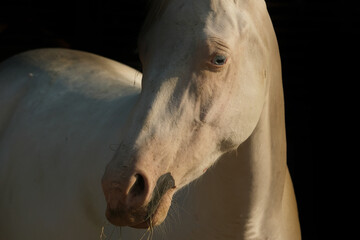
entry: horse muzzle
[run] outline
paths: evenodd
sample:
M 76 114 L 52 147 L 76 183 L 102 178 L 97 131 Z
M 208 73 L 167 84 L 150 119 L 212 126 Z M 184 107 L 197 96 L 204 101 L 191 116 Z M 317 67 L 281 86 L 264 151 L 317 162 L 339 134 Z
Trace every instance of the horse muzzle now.
M 174 179 L 170 173 L 164 174 L 157 179 L 155 186 L 153 186 L 150 176 L 144 172 L 140 171 L 132 171 L 126 168 L 114 170 L 107 168 L 103 177 L 102 182 L 103 190 L 107 204 L 106 216 L 110 223 L 117 226 L 127 226 L 137 228 L 147 228 L 161 224 L 166 217 L 171 204 L 172 197 L 176 189 Z

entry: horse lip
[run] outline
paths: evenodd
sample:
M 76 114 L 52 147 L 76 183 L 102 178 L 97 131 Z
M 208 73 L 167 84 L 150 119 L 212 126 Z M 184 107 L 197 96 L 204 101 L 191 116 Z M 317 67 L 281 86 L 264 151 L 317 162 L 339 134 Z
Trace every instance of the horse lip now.
M 127 214 L 126 211 L 112 210 L 109 204 L 107 206 L 106 213 L 106 217 L 110 223 L 116 226 L 127 226 L 132 228 L 141 229 L 147 229 L 151 226 L 156 226 L 162 223 L 166 217 L 171 204 L 172 198 L 175 191 L 176 187 L 174 187 L 169 190 L 164 195 L 160 200 L 160 202 L 150 215 L 145 215 L 145 217 L 140 217 L 144 214 L 139 214 L 132 215 L 134 214 Z M 141 220 L 136 222 L 136 219 Z
M 120 212 L 113 210 L 110 207 L 108 203 L 108 205 L 105 214 L 106 217 L 108 221 L 112 224 L 116 226 L 127 226 L 126 221 L 125 221 L 121 218 L 120 217 Z
M 139 224 L 131 226 L 130 227 L 138 229 L 148 229 L 151 225 L 149 220 L 148 220 L 146 221 L 145 221 Z
M 146 229 L 150 227 L 150 218 L 142 222 L 136 223 L 135 221 L 131 221 L 134 219 L 132 217 L 122 218 L 119 213 L 116 213 L 114 214 L 115 211 L 111 210 L 109 206 L 109 204 L 106 210 L 106 217 L 110 223 L 116 226 L 124 227 L 126 226 L 139 229 Z M 151 218 L 153 217 L 152 215 Z

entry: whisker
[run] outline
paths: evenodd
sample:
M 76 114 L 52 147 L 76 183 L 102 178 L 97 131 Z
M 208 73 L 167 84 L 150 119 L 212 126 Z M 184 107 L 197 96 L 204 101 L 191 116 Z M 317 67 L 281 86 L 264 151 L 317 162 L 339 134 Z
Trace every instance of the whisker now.
M 100 236 L 100 240 L 105 240 L 106 238 L 106 234 L 105 236 L 104 230 L 105 226 L 102 226 Z
M 148 233 L 149 229 L 147 229 L 144 233 L 139 240 L 142 240 L 147 233 Z
M 153 230 L 154 232 L 153 228 L 152 219 L 150 216 L 149 220 L 150 224 L 149 229 L 150 230 L 147 240 L 151 240 L 153 237 Z
M 122 238 L 122 232 L 121 227 L 118 227 L 119 231 L 119 240 L 123 239 Z
M 108 235 L 107 237 L 106 232 L 109 232 L 105 229 L 109 226 L 111 226 L 111 224 L 107 221 L 103 221 L 102 228 L 101 226 L 100 240 L 104 240 L 108 239 Z
M 180 214 L 183 213 L 184 213 L 192 218 L 195 218 L 194 214 L 188 211 L 188 209 L 187 209 L 176 201 L 174 201 L 172 202 L 172 206 L 173 208 L 171 209 L 174 209 L 173 213 L 177 216 L 178 220 L 179 222 L 180 220 Z
M 116 228 L 114 226 L 109 236 L 109 240 L 111 239 L 114 233 Z

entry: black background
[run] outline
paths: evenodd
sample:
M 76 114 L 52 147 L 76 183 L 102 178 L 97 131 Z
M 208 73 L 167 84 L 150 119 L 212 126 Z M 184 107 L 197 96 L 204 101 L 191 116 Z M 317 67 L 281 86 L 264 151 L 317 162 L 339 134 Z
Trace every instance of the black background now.
M 314 78 L 314 64 L 321 53 L 331 44 L 318 40 L 331 29 L 336 28 L 335 39 L 339 32 L 356 35 L 359 29 L 355 19 L 355 11 L 345 13 L 351 24 L 346 26 L 339 17 L 346 8 L 342 8 L 329 1 L 281 0 L 267 0 L 268 9 L 274 25 L 278 38 L 282 62 L 285 99 L 288 154 L 288 163 L 293 179 L 298 203 L 303 239 L 306 240 L 317 239 L 315 231 L 315 206 L 316 176 L 315 164 L 316 160 L 313 153 L 314 142 L 313 115 L 313 102 L 315 98 L 312 90 L 317 81 L 324 81 L 320 78 Z M 126 5 L 119 4 L 120 0 L 80 0 L 50 1 L 44 2 L 37 0 L 0 1 L 0 61 L 20 52 L 31 49 L 47 47 L 62 47 L 87 51 L 120 61 L 140 70 L 141 65 L 138 59 L 136 46 L 138 33 L 146 14 L 146 5 L 144 0 L 127 1 Z

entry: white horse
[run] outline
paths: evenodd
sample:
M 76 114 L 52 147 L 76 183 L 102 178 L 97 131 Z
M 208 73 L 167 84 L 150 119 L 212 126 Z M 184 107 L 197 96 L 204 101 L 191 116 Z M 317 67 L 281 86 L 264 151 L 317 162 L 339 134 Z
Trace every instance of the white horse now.
M 281 67 L 276 37 L 263 0 L 154 0 L 139 41 L 140 56 L 143 66 L 143 75 L 127 66 L 92 54 L 62 49 L 45 49 L 23 53 L 0 64 L 0 240 L 45 239 L 100 239 L 111 239 L 119 229 L 122 239 L 141 239 L 147 236 L 156 239 L 197 239 L 296 240 L 301 238 L 296 203 L 291 180 L 286 164 L 286 147 Z M 104 212 L 110 222 L 122 228 L 106 226 Z

